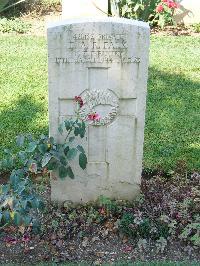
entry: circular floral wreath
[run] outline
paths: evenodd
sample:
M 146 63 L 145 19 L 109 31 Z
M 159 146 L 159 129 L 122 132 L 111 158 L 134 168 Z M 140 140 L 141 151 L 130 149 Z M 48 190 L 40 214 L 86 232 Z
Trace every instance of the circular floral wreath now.
M 79 115 L 84 121 L 88 120 L 92 122 L 92 125 L 105 125 L 110 123 L 113 121 L 117 114 L 119 109 L 119 102 L 118 98 L 114 92 L 110 90 L 106 90 L 95 89 L 91 90 L 85 90 L 80 96 L 76 96 L 75 99 L 77 103 L 78 101 L 78 110 L 77 110 Z M 111 106 L 111 110 L 108 114 L 103 117 L 102 117 L 97 113 L 95 111 L 95 107 L 96 107 L 100 105 L 109 105 Z

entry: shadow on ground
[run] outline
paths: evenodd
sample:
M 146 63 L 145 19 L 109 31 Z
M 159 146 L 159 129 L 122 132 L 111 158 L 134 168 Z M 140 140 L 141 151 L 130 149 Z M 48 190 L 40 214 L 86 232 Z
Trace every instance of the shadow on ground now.
M 200 129 L 199 131 L 200 118 L 199 114 L 200 102 L 199 92 L 200 86 L 200 82 L 195 82 L 180 73 L 172 74 L 168 72 L 160 71 L 153 67 L 150 67 L 149 73 L 146 118 L 144 154 L 144 167 L 156 168 L 160 167 L 168 170 L 173 169 L 177 164 L 185 162 L 187 168 L 191 170 L 200 169 L 198 161 L 200 157 Z
M 48 134 L 47 115 L 46 111 L 45 113 L 44 107 L 29 96 L 24 96 L 13 102 L 10 106 L 2 111 L 1 110 L 0 117 L 0 130 L 1 142 L 0 157 L 2 157 L 5 148 L 16 148 L 15 141 L 16 136 L 20 134 L 29 133 L 33 134 L 35 136 L 42 134 Z M 44 119 L 42 122 L 42 112 L 44 115 Z

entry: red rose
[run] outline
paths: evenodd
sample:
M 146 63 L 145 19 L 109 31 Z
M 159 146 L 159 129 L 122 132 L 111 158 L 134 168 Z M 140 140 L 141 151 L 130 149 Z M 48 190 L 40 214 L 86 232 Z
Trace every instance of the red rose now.
M 161 13 L 164 9 L 162 5 L 163 4 L 159 4 L 156 8 L 156 12 L 159 13 Z
M 82 96 L 75 96 L 75 98 L 74 98 L 77 103 L 78 101 L 78 103 L 80 107 L 80 109 L 83 105 L 83 101 L 81 97 Z
M 168 0 L 167 2 L 167 6 L 170 8 L 178 8 L 178 4 L 175 2 L 171 0 Z

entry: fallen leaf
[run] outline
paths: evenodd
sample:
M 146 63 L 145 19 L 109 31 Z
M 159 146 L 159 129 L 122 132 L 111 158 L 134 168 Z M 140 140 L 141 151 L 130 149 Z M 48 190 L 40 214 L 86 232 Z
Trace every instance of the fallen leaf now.
M 123 252 L 127 253 L 128 252 L 132 251 L 133 249 L 133 247 L 131 246 L 126 246 L 123 248 Z

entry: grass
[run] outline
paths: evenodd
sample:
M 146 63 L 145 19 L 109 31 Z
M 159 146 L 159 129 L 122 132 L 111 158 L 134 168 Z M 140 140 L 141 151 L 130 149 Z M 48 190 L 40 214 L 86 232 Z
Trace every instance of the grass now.
M 200 129 L 199 131 L 200 119 L 199 111 L 200 105 L 200 39 L 197 37 L 152 37 L 151 42 L 150 65 L 147 103 L 144 158 L 144 166 L 147 168 L 156 168 L 159 166 L 167 170 L 174 169 L 178 162 L 185 163 L 188 170 L 200 169 Z
M 167 171 L 174 169 L 178 163 L 185 164 L 188 170 L 200 169 L 199 161 L 200 155 L 199 127 L 200 123 L 200 117 L 198 113 L 200 105 L 199 91 L 200 85 L 200 69 L 199 65 L 200 59 L 200 41 L 198 37 L 157 37 L 153 36 L 151 39 L 150 63 L 148 89 L 146 120 L 144 154 L 144 168 L 149 169 L 161 168 Z M 46 40 L 41 37 L 37 37 L 9 35 L 2 35 L 0 38 L 0 91 L 1 95 L 0 102 L 0 141 L 1 145 L 0 154 L 2 158 L 4 148 L 15 148 L 15 136 L 22 133 L 31 132 L 37 136 L 42 133 L 48 134 L 47 78 L 47 55 Z

